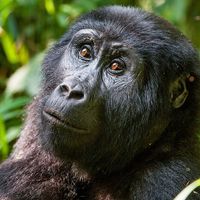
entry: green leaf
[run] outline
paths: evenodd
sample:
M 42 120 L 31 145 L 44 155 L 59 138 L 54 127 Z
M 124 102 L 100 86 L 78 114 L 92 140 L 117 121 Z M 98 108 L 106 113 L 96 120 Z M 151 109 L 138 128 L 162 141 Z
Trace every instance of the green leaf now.
M 26 92 L 31 96 L 36 95 L 38 92 L 40 84 L 41 76 L 41 71 L 40 73 L 41 68 L 41 66 L 40 68 L 44 55 L 44 53 L 39 53 L 30 60 L 28 64 L 20 68 L 9 78 L 6 89 L 5 94 L 6 92 L 6 96 L 10 96 L 16 93 L 21 92 Z
M 185 200 L 190 194 L 194 189 L 200 186 L 200 179 L 199 179 L 195 181 L 189 185 L 178 194 L 174 199 L 175 200 Z
M 0 115 L 4 116 L 4 115 L 9 113 L 10 111 L 18 108 L 23 106 L 27 104 L 30 100 L 28 97 L 19 97 L 15 99 L 9 98 L 4 99 L 1 103 L 0 101 Z
M 53 0 L 45 0 L 45 7 L 48 13 L 52 15 L 55 13 L 55 8 Z
M 3 48 L 7 58 L 11 64 L 12 62 L 13 64 L 18 62 L 18 57 L 16 53 L 16 48 L 13 40 L 9 34 L 4 31 L 1 35 L 1 40 Z
M 9 128 L 7 131 L 7 140 L 8 142 L 12 142 L 14 140 L 18 137 L 19 137 L 20 133 L 21 126 L 16 126 Z
M 3 158 L 6 158 L 8 154 L 9 150 L 8 142 L 7 141 L 5 127 L 4 122 L 2 116 L 0 116 L 0 150 L 2 154 Z
M 14 2 L 13 1 L 15 0 L 1 0 L 0 3 L 0 26 L 3 26 L 5 23 L 9 15 L 12 11 L 14 6 Z
M 16 110 L 11 112 L 5 113 L 2 117 L 4 121 L 5 121 L 17 118 L 21 117 L 24 112 L 25 111 L 20 110 Z

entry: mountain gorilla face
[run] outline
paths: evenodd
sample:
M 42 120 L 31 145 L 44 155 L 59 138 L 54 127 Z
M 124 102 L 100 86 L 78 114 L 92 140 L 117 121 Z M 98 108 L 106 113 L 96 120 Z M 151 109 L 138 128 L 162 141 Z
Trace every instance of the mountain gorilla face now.
M 118 39 L 110 40 L 111 35 L 106 35 L 102 32 L 98 30 L 88 28 L 80 30 L 71 37 L 63 52 L 57 68 L 59 72 L 57 76 L 61 77 L 61 81 L 51 93 L 44 104 L 43 115 L 45 134 L 43 135 L 45 143 L 49 145 L 60 155 L 69 157 L 70 151 L 72 159 L 76 158 L 76 152 L 79 156 L 85 153 L 89 155 L 92 154 L 97 156 L 99 160 L 102 156 L 115 156 L 114 153 L 120 153 L 120 145 L 124 143 L 121 151 L 127 150 L 131 135 L 126 135 L 127 128 L 130 128 L 129 121 L 132 119 L 128 116 L 125 116 L 123 112 L 128 112 L 134 99 L 134 92 L 137 86 L 136 79 L 139 75 L 136 71 L 139 65 L 139 59 L 136 54 L 134 49 L 122 40 Z M 118 148 L 118 151 L 112 153 L 113 149 Z
M 181 51 L 181 41 L 186 43 L 180 33 L 176 31 L 168 23 L 164 24 L 160 19 L 138 10 L 126 10 L 116 7 L 111 7 L 90 13 L 81 18 L 60 41 L 51 49 L 44 62 L 44 86 L 45 102 L 42 110 L 43 132 L 41 140 L 45 148 L 52 151 L 64 159 L 77 161 L 85 167 L 94 170 L 115 170 L 124 166 L 136 155 L 152 144 L 159 138 L 170 122 L 173 109 L 181 107 L 184 103 L 187 97 L 186 81 L 187 73 L 180 76 L 179 58 L 178 54 L 184 56 L 184 51 Z M 162 26 L 168 27 L 167 32 Z

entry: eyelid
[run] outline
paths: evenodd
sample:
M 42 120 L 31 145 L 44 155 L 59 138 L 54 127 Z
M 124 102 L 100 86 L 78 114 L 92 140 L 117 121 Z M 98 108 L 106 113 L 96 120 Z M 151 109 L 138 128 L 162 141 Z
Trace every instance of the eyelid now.
M 84 45 L 85 44 L 94 45 L 94 38 L 90 35 L 80 35 L 78 36 L 73 38 L 71 43 L 72 43 L 73 46 L 79 47 Z
M 75 35 L 74 34 L 71 40 L 72 41 L 76 40 L 75 41 L 82 39 L 80 38 L 84 38 L 90 40 L 94 40 L 99 39 L 101 38 L 101 34 L 96 31 L 95 31 L 92 29 L 83 29 L 79 30 Z

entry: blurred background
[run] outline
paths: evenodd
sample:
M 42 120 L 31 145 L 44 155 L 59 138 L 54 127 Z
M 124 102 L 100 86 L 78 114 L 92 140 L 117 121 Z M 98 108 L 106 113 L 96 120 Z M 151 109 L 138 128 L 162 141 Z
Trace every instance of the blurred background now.
M 12 146 L 20 132 L 24 118 L 25 107 L 37 93 L 41 77 L 40 72 L 40 66 L 46 50 L 51 45 L 67 30 L 69 26 L 79 15 L 96 8 L 107 5 L 119 4 L 124 5 L 136 6 L 155 13 L 167 19 L 182 31 L 192 42 L 200 53 L 200 1 L 196 0 L 123 0 L 70 0 L 66 1 L 62 0 L 0 0 L 0 161 L 6 158 L 12 149 Z

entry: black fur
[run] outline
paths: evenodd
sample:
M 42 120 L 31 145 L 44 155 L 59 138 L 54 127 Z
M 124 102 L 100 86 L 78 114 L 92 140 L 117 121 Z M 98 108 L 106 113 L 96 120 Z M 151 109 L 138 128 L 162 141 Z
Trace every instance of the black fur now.
M 138 9 L 115 6 L 112 6 L 94 11 L 81 17 L 52 49 L 48 53 L 43 64 L 43 81 L 41 90 L 38 96 L 29 107 L 26 122 L 24 128 L 12 154 L 0 167 L 0 200 L 44 200 L 49 199 L 60 200 L 64 199 L 71 200 L 86 199 L 91 200 L 162 200 L 171 200 L 190 182 L 200 177 L 200 167 L 199 144 L 197 136 L 198 129 L 199 107 L 200 76 L 198 55 L 188 40 L 168 22 L 156 16 Z M 92 52 L 90 57 L 81 57 L 80 51 L 84 48 Z M 190 199 L 200 199 L 199 193 L 190 194 Z M 112 62 L 119 64 L 120 68 L 112 68 Z

